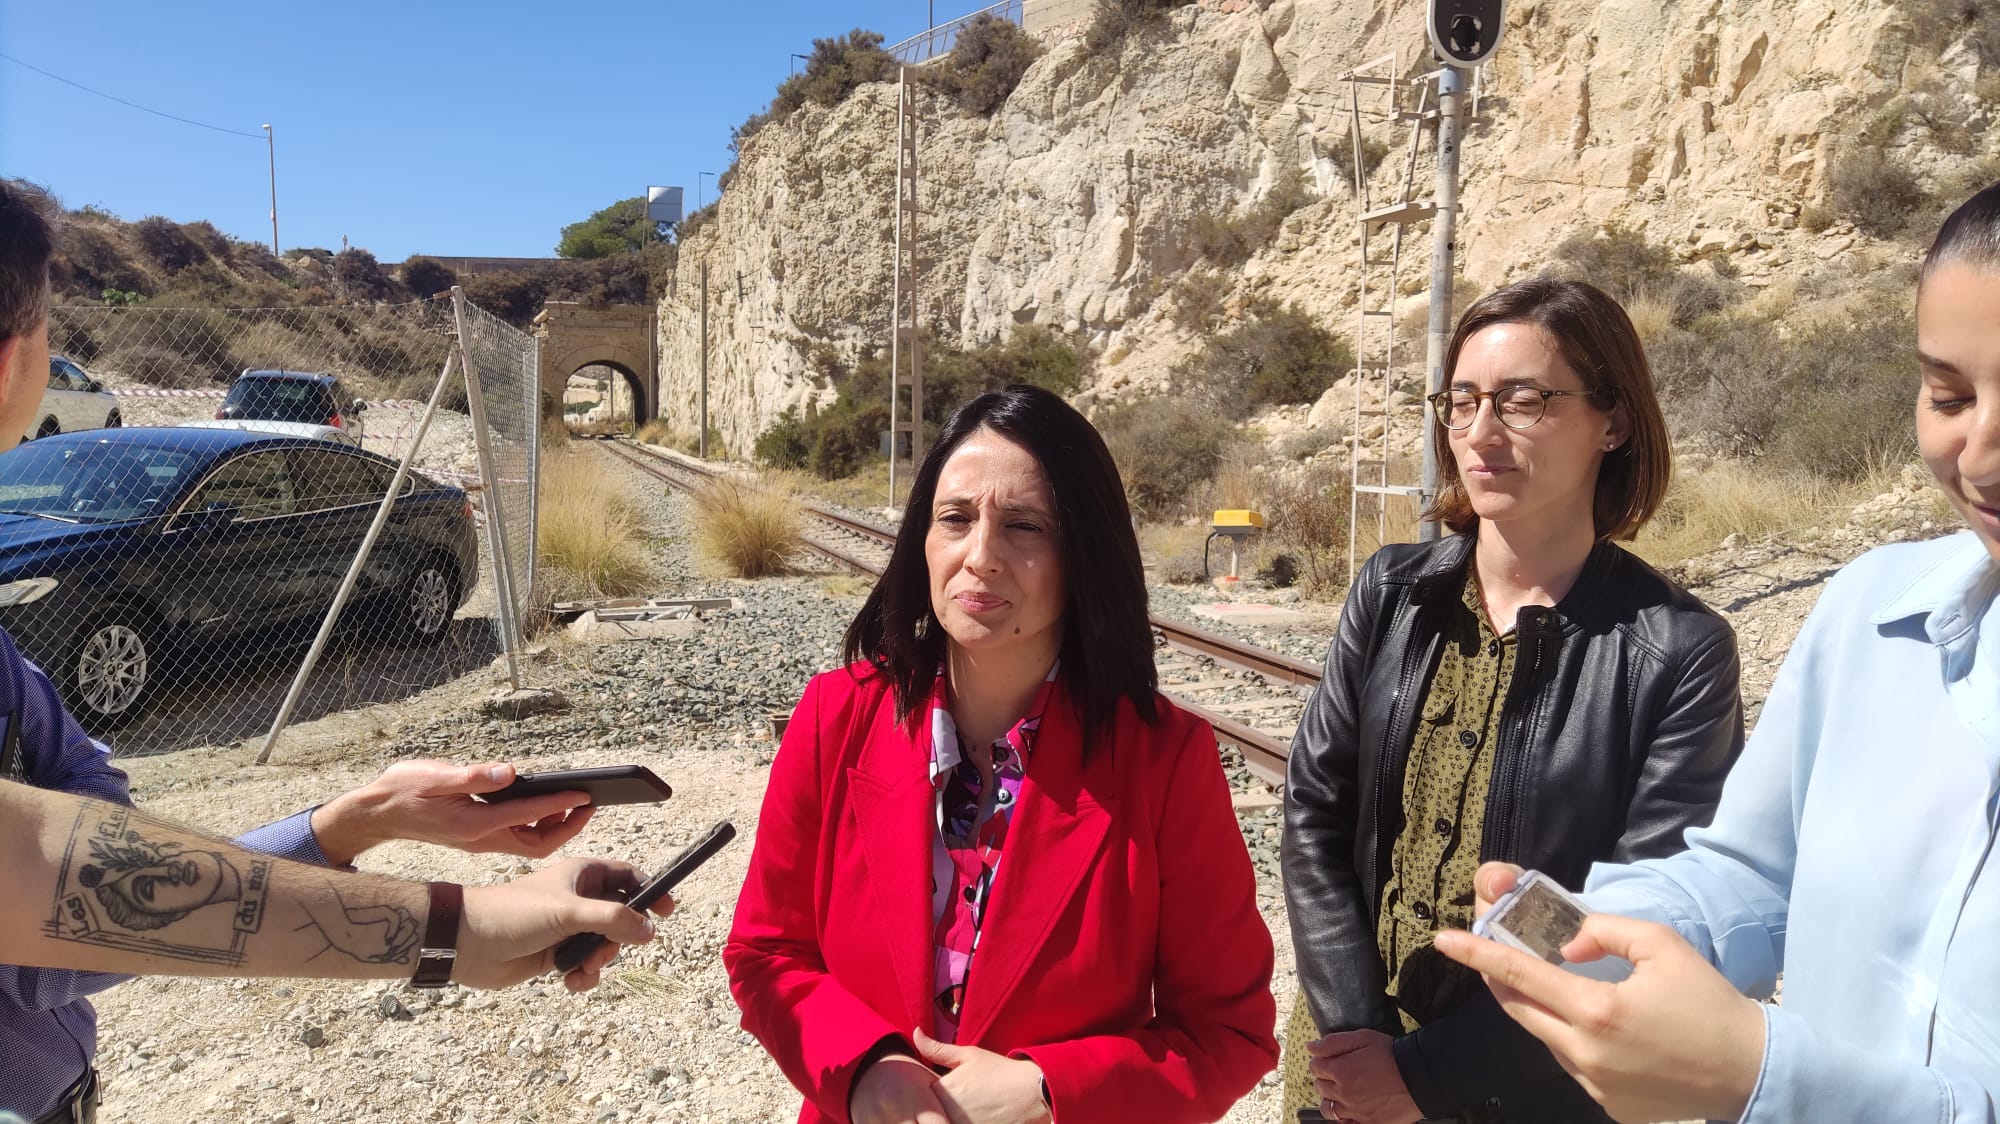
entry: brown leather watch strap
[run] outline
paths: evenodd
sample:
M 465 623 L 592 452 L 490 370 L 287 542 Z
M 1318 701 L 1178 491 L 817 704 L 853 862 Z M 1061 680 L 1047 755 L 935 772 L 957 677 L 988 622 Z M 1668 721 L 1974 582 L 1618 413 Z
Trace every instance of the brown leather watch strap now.
M 430 882 L 428 886 L 429 903 L 424 934 L 419 950 L 418 966 L 411 982 L 413 986 L 433 988 L 445 986 L 449 982 L 455 965 L 456 949 L 463 902 L 463 887 L 458 884 L 445 882 Z

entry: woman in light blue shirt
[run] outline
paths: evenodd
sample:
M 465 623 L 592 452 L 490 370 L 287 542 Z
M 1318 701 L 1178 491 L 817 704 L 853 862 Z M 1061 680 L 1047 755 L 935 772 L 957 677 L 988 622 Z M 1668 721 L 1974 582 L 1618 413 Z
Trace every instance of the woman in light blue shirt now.
M 1713 1118 L 1763 1122 L 1996 1121 L 2000 1113 L 2000 779 L 2000 415 L 2000 184 L 1978 193 L 1949 217 L 1925 259 L 1918 285 L 1916 430 L 1920 452 L 1969 530 L 1942 540 L 1877 548 L 1833 578 L 1790 652 L 1710 827 L 1687 832 L 1688 852 L 1662 860 L 1594 867 L 1584 899 L 1597 911 L 1565 952 L 1571 961 L 1623 955 L 1635 968 L 1622 984 L 1594 982 L 1461 932 L 1439 935 L 1440 951 L 1483 972 L 1508 1013 L 1543 1040 L 1595 1097 L 1620 1119 Z M 1490 863 L 1477 878 L 1483 904 L 1510 888 L 1519 871 Z M 1783 1006 L 1763 1006 L 1744 996 L 1768 996 L 1784 972 Z

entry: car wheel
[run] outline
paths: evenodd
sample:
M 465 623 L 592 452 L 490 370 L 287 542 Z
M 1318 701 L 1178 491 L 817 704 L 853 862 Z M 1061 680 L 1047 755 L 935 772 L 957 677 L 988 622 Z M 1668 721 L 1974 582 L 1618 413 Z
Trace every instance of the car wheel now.
M 39 439 L 54 435 L 60 432 L 60 425 L 54 417 L 45 418 L 34 436 Z
M 122 417 L 119 411 L 113 410 L 107 416 L 104 425 L 105 428 L 118 428 L 122 427 Z
M 436 558 L 424 560 L 406 581 L 400 596 L 401 617 L 405 628 L 412 638 L 421 643 L 437 643 L 448 633 L 457 600 L 457 581 L 452 567 Z
M 75 648 L 68 671 L 70 691 L 79 718 L 88 729 L 114 729 L 138 716 L 158 671 L 150 627 L 141 615 L 123 607 L 99 612 L 90 620 Z

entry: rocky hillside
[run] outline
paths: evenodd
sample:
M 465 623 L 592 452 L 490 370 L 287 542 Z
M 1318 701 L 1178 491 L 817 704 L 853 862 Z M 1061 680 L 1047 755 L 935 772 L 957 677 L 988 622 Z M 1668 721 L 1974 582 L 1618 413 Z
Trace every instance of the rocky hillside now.
M 982 343 L 1030 321 L 1082 333 L 1100 353 L 1098 394 L 1146 384 L 1198 341 L 1168 316 L 1170 290 L 1193 270 L 1212 272 L 1229 309 L 1258 294 L 1293 301 L 1332 324 L 1349 324 L 1356 297 L 1356 199 L 1342 161 L 1348 146 L 1345 72 L 1366 60 L 1393 54 L 1406 74 L 1419 69 L 1423 4 L 1410 0 L 1208 0 L 1175 10 L 1161 29 L 1098 52 L 1077 35 L 1056 39 L 991 118 L 970 116 L 941 98 L 921 93 L 922 318 L 946 335 Z M 1482 287 L 1540 267 L 1557 240 L 1616 221 L 1672 246 L 1682 260 L 1725 258 L 1723 269 L 1752 286 L 1811 273 L 1868 237 L 1826 211 L 1831 171 L 1855 133 L 1870 129 L 1915 174 L 1934 180 L 1968 164 L 1982 120 L 1979 52 L 1923 24 L 1925 0 L 1863 0 L 1834 6 L 1774 0 L 1516 0 L 1502 47 L 1483 75 L 1480 117 L 1465 145 L 1460 269 Z M 730 448 L 744 448 L 780 411 L 828 391 L 808 374 L 813 344 L 879 345 L 887 333 L 896 87 L 877 83 L 832 108 L 810 106 L 748 139 L 717 214 L 684 247 L 676 286 L 661 305 L 662 409 L 672 423 L 691 430 L 699 367 L 696 262 L 709 265 L 712 410 Z M 1253 210 L 1303 177 L 1306 200 L 1241 264 L 1204 263 L 1199 231 Z M 1954 141 L 1933 121 L 1884 120 L 1883 108 L 1918 88 L 1958 107 Z M 1420 303 L 1429 227 L 1420 225 L 1403 295 Z M 1373 173 L 1378 200 L 1398 173 L 1392 157 Z M 1407 136 L 1376 125 L 1370 138 L 1388 144 Z

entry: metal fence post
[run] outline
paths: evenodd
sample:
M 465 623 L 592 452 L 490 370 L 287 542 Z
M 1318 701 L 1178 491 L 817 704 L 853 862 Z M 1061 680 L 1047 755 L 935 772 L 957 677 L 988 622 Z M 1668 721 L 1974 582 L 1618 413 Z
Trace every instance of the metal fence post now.
M 283 730 L 287 724 L 357 582 L 402 490 L 447 385 L 460 361 L 460 348 L 450 351 L 408 448 L 402 458 L 359 548 L 285 697 L 254 764 L 266 765 Z
M 454 315 L 467 388 L 468 404 L 483 490 L 483 501 L 487 517 L 489 557 L 493 564 L 504 658 L 511 687 L 518 691 L 521 687 L 517 656 L 520 649 L 520 629 L 517 614 L 519 605 L 514 596 L 510 546 L 506 540 L 507 518 L 499 479 L 493 463 L 486 413 L 478 374 L 466 349 L 467 333 L 464 293 L 459 286 L 452 287 Z

